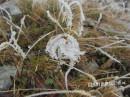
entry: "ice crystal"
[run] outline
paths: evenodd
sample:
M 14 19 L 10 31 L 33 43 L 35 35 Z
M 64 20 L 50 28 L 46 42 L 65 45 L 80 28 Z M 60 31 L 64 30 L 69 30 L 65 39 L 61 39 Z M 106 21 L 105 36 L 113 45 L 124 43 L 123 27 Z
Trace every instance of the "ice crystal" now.
M 51 38 L 47 44 L 46 48 L 46 52 L 48 52 L 50 56 L 54 59 L 67 59 L 72 60 L 76 62 L 78 62 L 78 59 L 81 57 L 79 56 L 85 53 L 83 52 L 81 52 L 79 46 L 79 45 L 76 39 L 72 36 L 68 34 L 61 34 L 54 36 Z

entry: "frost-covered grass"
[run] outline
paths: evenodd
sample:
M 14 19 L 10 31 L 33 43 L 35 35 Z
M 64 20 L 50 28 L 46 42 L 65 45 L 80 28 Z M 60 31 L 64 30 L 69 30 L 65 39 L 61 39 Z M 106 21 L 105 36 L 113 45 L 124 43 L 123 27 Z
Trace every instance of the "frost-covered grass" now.
M 113 0 L 55 0 L 21 0 L 17 1 L 22 13 L 20 16 L 12 16 L 5 8 L 0 8 L 1 18 L 5 21 L 5 24 L 9 26 L 7 33 L 5 29 L 0 30 L 8 35 L 7 39 L 4 41 L 0 41 L 0 54 L 7 50 L 11 48 L 15 51 L 15 55 L 16 59 L 18 56 L 22 59 L 22 63 L 18 62 L 20 64 L 14 64 L 17 66 L 22 65 L 23 69 L 22 73 L 26 71 L 26 69 L 28 73 L 33 72 L 29 77 L 38 72 L 42 73 L 47 74 L 51 74 L 46 77 L 45 78 L 49 84 L 55 84 L 53 88 L 58 87 L 55 91 L 49 91 L 33 94 L 26 97 L 31 97 L 43 95 L 64 94 L 68 97 L 68 94 L 77 94 L 84 95 L 88 97 L 95 97 L 96 93 L 100 97 L 104 97 L 106 90 L 104 93 L 104 89 L 100 90 L 101 87 L 96 87 L 96 91 L 86 85 L 90 82 L 96 83 L 102 80 L 106 81 L 110 78 L 113 81 L 125 78 L 128 79 L 130 75 L 126 75 L 119 77 L 114 76 L 109 78 L 109 71 L 103 70 L 99 67 L 97 71 L 92 73 L 87 70 L 91 67 L 88 61 L 94 62 L 100 65 L 104 65 L 110 69 L 111 64 L 115 63 L 123 67 L 122 60 L 118 57 L 114 55 L 114 51 L 110 49 L 117 48 L 125 48 L 123 47 L 129 48 L 129 39 L 124 38 L 124 34 L 119 34 L 123 30 L 116 30 L 114 26 L 111 31 L 111 27 L 115 24 L 110 25 L 112 20 L 116 24 L 115 20 L 118 19 L 117 17 L 121 14 L 122 16 L 127 10 L 129 15 L 128 7 L 127 9 L 124 1 L 116 2 Z M 108 76 L 104 78 L 97 77 L 95 73 L 102 73 Z M 20 91 L 14 83 L 13 92 Z M 112 86 L 114 93 L 112 93 L 116 95 L 115 90 L 121 92 L 117 88 Z M 36 81 L 43 84 L 44 80 L 44 75 L 42 81 L 37 78 Z M 106 66 L 107 62 L 106 61 L 107 59 L 112 60 L 109 62 L 114 62 Z M 109 28 L 108 30 L 101 24 L 105 23 Z M 58 85 L 56 87 L 57 83 L 62 89 L 60 91 Z M 49 78 L 50 76 L 55 78 L 53 80 Z M 57 72 L 61 73 L 54 76 Z M 91 55 L 92 54 L 91 53 L 95 53 L 95 56 Z M 54 71 L 51 67 L 55 67 Z M 96 64 L 92 63 L 94 67 Z M 100 55 L 96 55 L 98 52 Z M 90 55 L 92 57 L 86 57 Z M 86 25 L 85 30 L 83 29 Z M 72 74 L 74 71 L 75 75 Z M 92 13 L 95 11 L 97 13 Z M 94 15 L 95 19 L 92 15 Z M 98 59 L 100 62 L 98 63 Z M 58 80 L 60 80 L 58 84 Z M 55 82 L 52 81 L 55 80 Z M 106 97 L 110 96 L 105 96 Z
M 67 60 L 71 61 L 69 63 L 69 67 L 65 74 L 65 85 L 67 90 L 69 89 L 68 86 L 68 80 L 67 78 L 71 70 L 74 69 L 74 65 L 80 60 L 80 56 L 84 54 L 84 52 L 81 52 L 80 49 L 78 41 L 71 35 L 70 34 L 70 33 L 72 30 L 74 15 L 73 9 L 77 6 L 79 11 L 80 15 L 79 14 L 78 26 L 77 30 L 73 31 L 76 35 L 80 36 L 82 35 L 83 27 L 83 23 L 85 19 L 85 15 L 84 17 L 82 6 L 80 2 L 78 1 L 72 1 L 58 0 L 56 1 L 59 7 L 59 12 L 58 17 L 53 17 L 54 13 L 48 9 L 47 8 L 46 13 L 44 11 L 43 14 L 44 14 L 50 19 L 52 23 L 56 24 L 61 30 L 60 34 L 55 36 L 54 38 L 54 35 L 52 39 L 51 37 L 48 43 L 47 42 L 46 51 L 51 57 L 51 58 L 56 60 L 59 61 L 63 61 L 67 64 L 65 61 Z M 0 51 L 9 48 L 10 45 L 22 59 L 25 60 L 29 54 L 29 53 L 34 47 L 37 43 L 53 32 L 54 34 L 54 31 L 48 32 L 45 35 L 41 36 L 40 37 L 34 44 L 31 44 L 30 48 L 28 44 L 29 49 L 26 51 L 23 50 L 23 49 L 18 43 L 21 34 L 24 33 L 23 28 L 26 29 L 26 25 L 25 21 L 29 15 L 24 14 L 23 16 L 24 17 L 19 20 L 20 22 L 20 26 L 19 26 L 13 22 L 12 17 L 9 12 L 5 9 L 1 8 L 1 11 L 2 17 L 10 27 L 10 34 L 9 41 L 4 42 L 0 44 Z M 41 6 L 38 7 L 41 9 L 45 8 L 42 5 L 48 5 L 48 2 L 46 1 L 40 0 L 33 0 L 32 3 L 32 8 L 36 6 L 41 5 Z M 76 90 L 72 91 L 63 91 L 63 93 L 79 93 L 85 95 L 89 95 L 91 94 Z M 59 18 L 63 19 L 62 20 L 65 24 L 64 28 L 61 23 L 58 19 Z M 53 94 L 53 92 L 47 92 L 44 94 Z M 68 30 L 65 30 L 65 26 L 66 28 Z M 92 78 L 91 77 L 92 75 L 88 77 Z M 97 80 L 95 79 L 94 79 L 95 81 Z M 58 92 L 59 91 L 55 92 L 58 93 Z M 92 79 L 94 78 L 93 76 Z M 60 92 L 62 92 L 61 90 Z

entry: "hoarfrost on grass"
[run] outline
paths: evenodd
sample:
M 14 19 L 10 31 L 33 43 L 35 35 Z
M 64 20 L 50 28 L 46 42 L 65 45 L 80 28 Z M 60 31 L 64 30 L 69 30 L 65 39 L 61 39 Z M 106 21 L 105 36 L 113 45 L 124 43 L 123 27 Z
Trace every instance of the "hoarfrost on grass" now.
M 3 19 L 5 19 L 7 23 L 10 27 L 10 31 L 11 35 L 9 41 L 4 42 L 0 44 L 0 51 L 8 47 L 9 46 L 13 48 L 22 58 L 25 58 L 25 53 L 24 53 L 22 48 L 19 46 L 17 42 L 19 41 L 16 39 L 16 36 L 17 32 L 12 28 L 14 27 L 19 30 L 18 33 L 19 33 L 23 30 L 21 28 L 13 23 L 11 14 L 5 9 L 0 7 L 0 14 L 2 15 Z M 6 13 L 7 16 L 5 16 Z
M 84 52 L 81 52 L 79 46 L 79 45 L 76 39 L 72 36 L 68 34 L 64 33 L 65 34 L 60 34 L 52 37 L 49 41 L 46 47 L 46 52 L 48 52 L 50 56 L 54 59 L 60 60 L 61 59 L 68 59 L 78 62 L 78 59 L 81 57 L 79 56 L 84 54 Z
M 67 1 L 66 3 L 64 0 L 59 0 L 59 4 L 61 8 L 60 13 L 61 14 L 62 12 L 63 16 L 63 20 L 66 16 L 66 23 L 67 27 L 72 27 L 73 14 L 70 6 Z

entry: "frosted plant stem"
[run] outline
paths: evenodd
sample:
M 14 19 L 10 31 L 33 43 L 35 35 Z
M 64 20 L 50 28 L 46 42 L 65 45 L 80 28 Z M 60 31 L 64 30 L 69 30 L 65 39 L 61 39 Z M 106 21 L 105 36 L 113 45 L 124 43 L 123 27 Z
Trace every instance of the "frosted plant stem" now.
M 52 15 L 51 15 L 49 10 L 48 9 L 47 14 L 48 16 L 50 20 L 51 20 L 59 26 L 63 32 L 65 32 L 63 28 L 57 20 L 52 17 Z
M 130 78 L 127 76 L 130 76 L 130 73 L 129 73 L 127 74 L 126 74 L 120 77 L 116 77 L 115 80 L 118 80 L 124 78 L 128 78 L 126 77 Z
M 7 24 L 10 24 L 8 25 L 13 26 L 21 31 L 23 30 L 17 25 L 13 23 L 12 18 L 10 14 L 9 12 L 8 14 L 8 11 L 4 9 L 3 10 L 0 6 L 0 11 L 2 11 L 2 10 L 7 14 L 9 18 L 8 18 L 3 15 L 2 17 L 6 20 Z
M 118 63 L 122 63 L 120 61 L 116 59 L 106 52 L 99 48 L 96 49 L 101 52 L 101 53 L 105 55 L 114 61 Z
M 118 41 L 117 41 L 113 43 L 100 47 L 101 49 L 105 48 L 110 47 L 113 45 L 121 43 L 125 41 L 126 40 L 120 40 Z
M 69 6 L 68 2 L 66 2 L 63 0 L 59 0 L 59 4 L 60 2 L 62 6 L 61 7 L 61 11 L 60 9 L 59 16 L 62 12 L 63 16 L 63 21 L 66 20 L 66 24 L 67 28 L 71 28 L 72 26 L 73 15 L 70 5 Z M 66 19 L 65 20 L 65 18 L 66 18 Z
M 72 70 L 75 63 L 72 61 L 70 62 L 70 66 L 68 70 L 66 71 L 65 76 L 65 84 L 67 91 L 68 89 L 68 76 L 71 71 Z
M 82 34 L 83 29 L 84 31 L 83 26 L 83 22 L 85 21 L 85 17 L 83 11 L 81 4 L 79 1 L 75 1 L 75 0 L 69 4 L 70 8 L 72 5 L 77 5 L 79 7 L 80 11 L 80 17 L 78 31 L 78 36 L 81 36 Z
M 9 90 L 1 90 L 0 93 L 7 93 L 17 91 L 21 91 L 25 92 L 32 91 L 55 91 L 59 89 L 50 89 L 38 88 L 31 88 L 27 89 L 23 88 L 19 88 L 17 89 L 13 90 L 15 89 Z
M 68 76 L 70 72 L 73 68 L 69 67 L 70 68 L 66 71 L 65 76 L 65 86 L 68 91 Z
M 90 93 L 83 90 L 58 90 L 60 91 L 55 91 L 43 92 L 37 93 L 30 95 L 24 97 L 34 97 L 43 95 L 47 95 L 58 94 L 80 94 L 85 96 L 92 97 L 92 95 Z
M 98 51 L 99 51 L 103 54 L 105 55 L 112 60 L 118 63 L 122 63 L 121 62 L 106 52 L 99 47 L 96 47 L 92 45 L 86 44 L 86 45 L 95 49 Z
M 93 79 L 91 80 L 95 83 L 97 83 L 97 82 L 96 78 L 92 75 L 81 70 L 75 67 L 73 67 L 73 69 L 87 76 L 91 79 Z M 65 64 L 67 66 L 71 66 L 69 64 Z
M 1 7 L 0 8 L 0 12 L 4 17 L 2 10 L 8 15 L 9 20 L 13 21 L 12 20 L 12 17 L 9 12 L 5 9 Z
M 21 56 L 24 60 L 25 56 L 25 54 L 21 48 L 17 43 L 13 44 L 9 44 L 9 46 L 11 46 L 20 56 L 21 54 Z
M 97 25 L 99 25 L 103 17 L 103 14 L 101 13 L 100 12 L 99 17 L 97 23 Z
M 22 32 L 22 28 L 25 27 L 25 23 L 26 15 L 24 15 L 21 20 L 20 23 L 21 23 L 20 26 L 21 30 L 20 28 L 19 30 L 17 38 L 17 42 L 18 41 L 20 36 L 20 32 Z

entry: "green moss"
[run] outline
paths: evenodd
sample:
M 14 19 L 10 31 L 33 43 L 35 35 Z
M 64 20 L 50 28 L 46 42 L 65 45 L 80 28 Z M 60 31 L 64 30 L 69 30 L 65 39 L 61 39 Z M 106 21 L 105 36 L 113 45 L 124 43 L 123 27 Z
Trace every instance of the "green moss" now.
M 54 80 L 52 78 L 48 78 L 45 80 L 45 84 L 50 85 L 54 85 Z
M 50 58 L 44 55 L 41 56 L 34 56 L 30 58 L 31 63 L 34 65 L 39 64 L 43 64 L 47 62 L 48 62 L 49 59 Z

